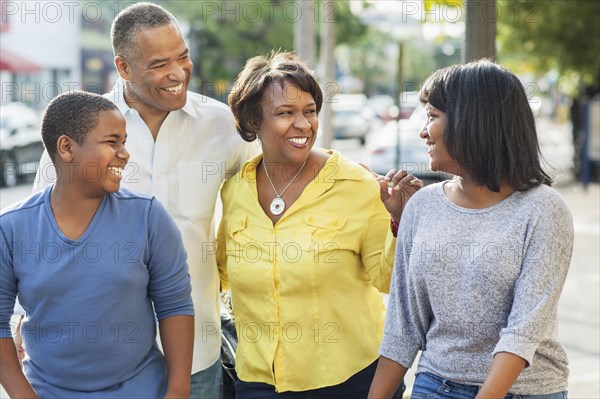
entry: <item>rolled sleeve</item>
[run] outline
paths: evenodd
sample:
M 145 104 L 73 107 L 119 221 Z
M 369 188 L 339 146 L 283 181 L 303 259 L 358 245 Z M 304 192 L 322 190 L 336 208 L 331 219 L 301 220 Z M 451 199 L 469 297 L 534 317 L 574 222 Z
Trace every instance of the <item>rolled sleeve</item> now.
M 573 247 L 573 224 L 570 212 L 562 200 L 544 204 L 544 211 L 529 227 L 529 232 L 521 271 L 515 285 L 513 304 L 506 327 L 501 330 L 499 340 L 492 354 L 500 352 L 513 353 L 527 361 L 527 367 L 531 364 L 540 343 L 555 334 L 557 329 L 556 317 L 559 298 L 566 278 Z
M 389 226 L 389 214 L 381 202 L 377 191 L 373 199 L 370 213 L 368 218 L 369 222 L 363 238 L 361 253 L 362 261 L 373 285 L 381 292 L 388 293 L 390 289 L 390 284 L 394 262 L 396 239 L 391 232 Z M 372 185 L 378 188 L 376 183 Z M 382 248 L 381 242 L 385 243 Z M 369 184 L 374 183 L 369 180 Z

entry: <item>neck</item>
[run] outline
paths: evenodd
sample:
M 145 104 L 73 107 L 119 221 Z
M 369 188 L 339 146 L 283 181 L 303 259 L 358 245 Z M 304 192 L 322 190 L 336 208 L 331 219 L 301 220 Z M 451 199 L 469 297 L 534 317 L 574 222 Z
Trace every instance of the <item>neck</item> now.
M 73 215 L 73 217 L 80 216 L 95 212 L 104 198 L 104 195 L 98 196 L 85 195 L 86 193 L 74 187 L 69 183 L 63 184 L 59 179 L 56 183 L 51 192 L 51 205 L 54 212 L 63 210 L 66 214 Z
M 491 191 L 487 186 L 475 184 L 473 181 L 468 180 L 458 177 L 456 177 L 448 187 L 447 191 L 446 191 L 451 200 L 460 206 L 477 209 L 485 208 L 493 205 L 503 200 L 511 195 L 515 191 L 505 182 L 501 182 L 500 191 L 498 192 Z
M 292 162 L 282 163 L 278 161 L 272 161 L 263 155 L 262 164 L 263 162 L 262 168 L 267 170 L 268 176 L 273 182 L 289 183 L 298 172 L 297 181 L 302 174 L 302 171 L 310 161 L 310 156 L 301 162 Z
M 149 129 L 153 137 L 155 142 L 162 124 L 170 112 L 167 111 L 163 111 L 153 107 L 146 106 L 139 100 L 131 87 L 126 84 L 124 91 L 124 97 L 125 101 L 129 107 L 137 111 L 140 116 Z

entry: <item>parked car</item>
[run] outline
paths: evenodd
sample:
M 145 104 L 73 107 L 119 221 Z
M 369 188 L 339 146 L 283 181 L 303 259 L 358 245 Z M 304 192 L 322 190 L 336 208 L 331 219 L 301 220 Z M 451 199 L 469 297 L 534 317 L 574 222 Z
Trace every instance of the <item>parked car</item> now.
M 358 139 L 363 146 L 366 141 L 366 137 L 369 131 L 370 121 L 374 116 L 374 112 L 366 105 L 367 97 L 363 94 L 339 94 L 334 97 L 332 103 L 334 135 L 334 139 Z
M 377 173 L 385 174 L 392 169 L 403 169 L 423 180 L 430 181 L 440 181 L 452 177 L 446 173 L 431 171 L 429 158 L 425 141 L 419 137 L 419 133 L 427 121 L 427 115 L 424 107 L 418 106 L 413 112 L 410 118 L 390 121 L 379 130 L 371 135 L 368 146 L 370 169 Z M 400 138 L 400 145 L 398 146 L 398 138 Z
M 397 108 L 394 103 L 394 97 L 387 95 L 375 95 L 368 98 L 366 104 L 373 112 L 375 117 L 383 121 L 388 121 L 395 118 L 398 113 L 394 114 L 394 110 Z
M 413 113 L 415 109 L 422 107 L 421 103 L 419 99 L 419 91 L 410 91 L 408 92 L 401 92 L 399 98 L 399 103 L 400 109 L 399 111 L 400 115 L 400 119 L 409 119 Z
M 43 151 L 43 145 L 40 130 L 39 112 L 24 104 L 15 102 L 2 105 L 0 109 L 0 186 L 11 186 L 23 181 L 30 176 L 35 175 L 39 161 Z

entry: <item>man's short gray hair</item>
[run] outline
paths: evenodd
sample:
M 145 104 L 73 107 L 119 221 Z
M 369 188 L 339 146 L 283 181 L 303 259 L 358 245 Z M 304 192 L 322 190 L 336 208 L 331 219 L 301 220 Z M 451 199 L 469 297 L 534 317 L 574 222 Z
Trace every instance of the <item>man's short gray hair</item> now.
M 136 60 L 141 53 L 137 45 L 136 39 L 137 35 L 140 31 L 157 28 L 172 23 L 177 25 L 177 21 L 173 15 L 161 6 L 153 3 L 145 2 L 141 2 L 129 6 L 123 9 L 115 18 L 112 24 L 111 31 L 111 37 L 114 54 L 116 56 L 120 56 L 129 62 Z

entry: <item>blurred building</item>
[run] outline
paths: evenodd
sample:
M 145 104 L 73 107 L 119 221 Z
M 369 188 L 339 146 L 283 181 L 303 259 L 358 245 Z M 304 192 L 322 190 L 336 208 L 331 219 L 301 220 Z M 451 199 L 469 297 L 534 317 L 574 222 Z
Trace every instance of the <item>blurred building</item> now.
M 48 102 L 58 94 L 67 91 L 81 88 L 81 12 L 76 6 L 80 2 L 49 2 L 35 1 L 29 2 L 0 0 L 0 104 L 11 102 L 23 102 L 37 109 L 43 109 Z

